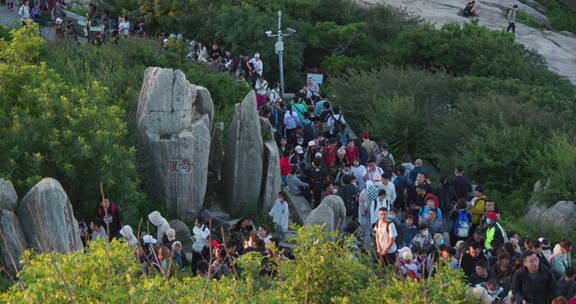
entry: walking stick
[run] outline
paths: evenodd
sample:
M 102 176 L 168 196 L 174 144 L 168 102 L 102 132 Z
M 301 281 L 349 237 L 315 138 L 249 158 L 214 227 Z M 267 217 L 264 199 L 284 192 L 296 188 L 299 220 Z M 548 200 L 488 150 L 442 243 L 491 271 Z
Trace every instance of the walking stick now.
M 103 204 L 104 201 L 105 197 L 103 184 L 101 183 L 100 182 L 100 186 L 101 198 Z M 110 242 L 112 238 L 109 227 L 109 223 L 105 221 L 107 234 Z M 105 218 L 108 217 L 107 208 L 105 208 L 102 203 L 102 206 L 102 207 L 104 211 L 104 216 Z

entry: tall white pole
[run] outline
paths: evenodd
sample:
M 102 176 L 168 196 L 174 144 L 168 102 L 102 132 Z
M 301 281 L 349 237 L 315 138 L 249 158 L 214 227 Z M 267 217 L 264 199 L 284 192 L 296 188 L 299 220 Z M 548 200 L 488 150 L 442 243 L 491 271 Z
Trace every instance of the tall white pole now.
M 278 10 L 278 47 L 277 47 L 279 59 L 279 74 L 280 93 L 282 97 L 284 93 L 284 82 L 283 61 L 283 47 L 284 49 L 282 37 L 281 22 L 282 12 Z

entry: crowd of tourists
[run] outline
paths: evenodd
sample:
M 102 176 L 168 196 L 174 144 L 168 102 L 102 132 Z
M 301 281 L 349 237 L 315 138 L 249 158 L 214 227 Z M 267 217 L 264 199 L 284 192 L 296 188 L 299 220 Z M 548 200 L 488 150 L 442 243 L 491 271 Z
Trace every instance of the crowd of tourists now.
M 388 143 L 377 144 L 366 131 L 358 138 L 352 139 L 343 113 L 321 92 L 311 78 L 292 100 L 283 100 L 276 89 L 266 89 L 258 105 L 261 115 L 268 118 L 273 126 L 279 150 L 283 188 L 270 213 L 274 226 L 255 225 L 254 219 L 246 217 L 231 226 L 205 212 L 196 218 L 192 231 L 192 255 L 186 258 L 181 244 L 188 240 L 178 239 L 176 232 L 156 210 L 148 216 L 149 222 L 157 227 L 156 237 L 144 231 L 135 235 L 131 226 L 122 226 L 118 208 L 104 199 L 94 219 L 83 230 L 87 238 L 110 237 L 122 238 L 135 248 L 135 256 L 146 274 L 154 269 L 168 275 L 172 269 L 191 268 L 193 274 L 217 278 L 228 275 L 237 275 L 234 260 L 248 252 L 256 252 L 264 257 L 262 275 L 274 275 L 272 267 L 268 267 L 272 257 L 293 258 L 289 248 L 275 252 L 269 245 L 284 246 L 291 241 L 286 236 L 289 231 L 289 209 L 287 199 L 291 196 L 302 196 L 314 209 L 329 195 L 340 195 L 346 207 L 346 216 L 339 233 L 353 238 L 358 248 L 350 249 L 354 254 L 369 254 L 373 263 L 393 271 L 399 279 L 424 280 L 434 275 L 440 264 L 462 270 L 469 285 L 471 294 L 483 303 L 576 303 L 576 271 L 571 262 L 572 243 L 564 238 L 554 245 L 546 239 L 523 237 L 511 231 L 506 231 L 500 220 L 497 203 L 488 197 L 482 186 L 474 185 L 466 178 L 462 167 L 455 167 L 453 177 L 440 176 L 436 185 L 432 183 L 424 162 L 407 154 L 396 160 Z
M 169 276 L 173 271 L 190 267 L 192 274 L 218 278 L 229 275 L 237 275 L 233 260 L 250 251 L 263 255 L 264 270 L 261 275 L 275 275 L 268 265 L 272 257 L 294 258 L 288 248 L 280 251 L 270 250 L 270 246 L 289 243 L 289 196 L 301 196 L 315 209 L 327 195 L 339 195 L 346 206 L 346 216 L 339 233 L 354 238 L 358 248 L 350 249 L 357 254 L 369 254 L 373 263 L 393 270 L 400 279 L 423 280 L 434 275 L 439 264 L 445 263 L 454 269 L 461 269 L 473 295 L 483 303 L 576 303 L 576 271 L 571 262 L 572 243 L 564 238 L 554 245 L 544 238 L 526 238 L 506 229 L 501 223 L 496 200 L 489 199 L 483 186 L 472 184 L 464 175 L 464 168 L 456 166 L 452 177 L 440 176 L 434 185 L 422 159 L 413 160 L 409 153 L 395 159 L 390 143 L 374 141 L 368 132 L 363 132 L 358 139 L 350 131 L 344 112 L 331 101 L 312 78 L 308 78 L 292 99 L 284 100 L 279 84 L 269 84 L 264 78 L 264 65 L 258 52 L 251 57 L 246 54 L 233 55 L 229 50 L 224 50 L 216 43 L 207 48 L 203 42 L 187 40 L 180 34 L 163 33 L 160 37 L 163 48 L 169 48 L 171 39 L 186 41 L 189 48 L 187 57 L 193 62 L 211 67 L 216 71 L 229 73 L 239 81 L 244 81 L 256 91 L 258 113 L 270 121 L 280 154 L 280 170 L 283 188 L 269 213 L 274 226 L 256 225 L 253 218 L 243 218 L 232 226 L 208 213 L 199 214 L 191 228 L 192 240 L 178 238 L 175 230 L 158 211 L 150 213 L 147 220 L 156 227 L 156 236 L 142 228 L 135 232 L 132 227 L 123 225 L 119 208 L 104 196 L 93 220 L 79 222 L 84 241 L 93 240 L 102 237 L 123 239 L 134 248 L 135 258 L 141 265 L 144 274 L 156 271 Z M 102 43 L 110 37 L 145 35 L 142 23 L 133 29 L 127 17 L 112 18 L 109 13 L 90 5 L 87 23 L 101 28 L 88 38 L 93 43 Z M 29 2 L 24 0 L 18 12 L 22 20 L 31 19 L 38 23 L 51 22 L 62 24 L 63 3 L 59 1 Z M 191 243 L 191 254 L 187 256 L 183 244 Z

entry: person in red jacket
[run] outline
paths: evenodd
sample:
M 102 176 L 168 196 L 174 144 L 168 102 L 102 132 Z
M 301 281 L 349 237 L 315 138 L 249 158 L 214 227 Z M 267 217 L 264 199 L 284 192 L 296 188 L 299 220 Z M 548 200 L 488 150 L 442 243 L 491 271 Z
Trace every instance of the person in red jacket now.
M 355 142 L 353 140 L 349 140 L 347 144 L 345 149 L 346 153 L 346 159 L 347 157 L 349 163 L 352 164 L 355 158 L 360 158 L 360 153 L 358 147 L 355 146 Z
M 335 159 L 336 159 L 337 155 L 336 142 L 334 139 L 330 139 L 323 149 L 322 152 L 322 160 L 323 158 L 325 164 L 328 169 L 332 168 Z
M 282 186 L 287 186 L 287 177 L 291 172 L 291 167 L 289 161 L 290 150 L 285 150 L 280 158 L 280 167 L 282 182 Z

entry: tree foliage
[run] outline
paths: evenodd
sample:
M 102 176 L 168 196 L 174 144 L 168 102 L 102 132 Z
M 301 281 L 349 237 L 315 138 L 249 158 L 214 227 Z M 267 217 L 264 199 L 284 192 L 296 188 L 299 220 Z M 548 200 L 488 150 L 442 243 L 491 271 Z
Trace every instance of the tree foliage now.
M 362 263 L 349 249 L 354 247 L 348 237 L 336 242 L 336 233 L 328 233 L 318 226 L 299 227 L 294 261 L 272 257 L 269 264 L 276 265 L 277 274 L 273 276 L 260 276 L 262 268 L 261 258 L 255 253 L 244 255 L 236 261 L 237 269 L 242 269 L 240 277 L 227 276 L 219 280 L 177 275 L 168 279 L 153 273 L 148 277 L 141 274 L 141 268 L 133 259 L 131 249 L 127 244 L 115 240 L 108 244 L 102 238 L 90 244 L 86 250 L 68 254 L 33 254 L 29 251 L 23 255 L 24 266 L 19 276 L 22 281 L 0 295 L 0 302 L 9 304 L 18 303 L 114 303 L 397 303 L 398 299 L 404 299 L 408 303 L 475 303 L 466 296 L 466 287 L 460 271 L 439 268 L 435 276 L 424 283 L 410 280 L 401 281 L 392 276 L 382 279 L 369 267 Z

